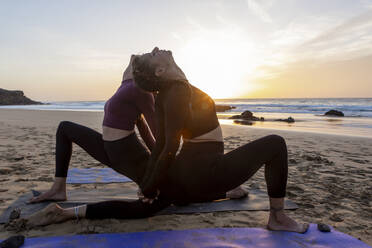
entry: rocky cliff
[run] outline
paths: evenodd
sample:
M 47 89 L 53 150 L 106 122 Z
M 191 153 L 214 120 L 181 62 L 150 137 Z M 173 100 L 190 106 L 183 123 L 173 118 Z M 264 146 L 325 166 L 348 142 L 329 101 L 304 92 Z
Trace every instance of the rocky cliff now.
M 19 90 L 14 91 L 2 89 L 0 87 L 0 105 L 23 105 L 38 104 L 42 104 L 41 102 L 37 102 L 32 100 L 25 96 L 24 95 L 23 91 L 17 91 Z

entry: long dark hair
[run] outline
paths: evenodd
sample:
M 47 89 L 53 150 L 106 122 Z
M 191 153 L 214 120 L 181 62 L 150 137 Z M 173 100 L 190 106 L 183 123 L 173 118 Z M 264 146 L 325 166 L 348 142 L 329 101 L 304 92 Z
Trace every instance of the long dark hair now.
M 160 90 L 161 80 L 155 74 L 155 68 L 152 68 L 148 62 L 140 56 L 136 56 L 133 61 L 132 64 L 133 76 L 135 84 L 140 88 L 146 91 L 155 92 Z
M 155 69 L 144 59 L 140 55 L 134 58 L 132 63 L 133 77 L 135 84 L 140 88 L 146 91 L 153 92 L 158 92 L 162 89 L 168 88 L 176 84 L 185 84 L 192 89 L 187 80 L 172 79 L 168 79 L 160 78 L 155 75 Z

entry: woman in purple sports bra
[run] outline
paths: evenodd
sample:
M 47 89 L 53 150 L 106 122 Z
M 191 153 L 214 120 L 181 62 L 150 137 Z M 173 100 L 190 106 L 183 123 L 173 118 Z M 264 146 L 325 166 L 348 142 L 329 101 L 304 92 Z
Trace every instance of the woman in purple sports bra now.
M 68 169 L 72 151 L 72 143 L 77 144 L 95 159 L 138 183 L 144 172 L 151 150 L 155 143 L 154 135 L 155 131 L 154 110 L 154 95 L 142 90 L 135 85 L 132 76 L 132 69 L 131 64 L 134 56 L 132 56 L 129 64 L 124 73 L 122 82 L 116 92 L 106 103 L 104 109 L 104 116 L 102 128 L 102 134 L 90 128 L 68 121 L 63 121 L 59 124 L 56 135 L 56 165 L 55 180 L 50 190 L 30 200 L 31 203 L 53 200 L 58 201 L 66 200 L 66 181 Z M 136 125 L 142 138 L 145 142 L 147 148 L 140 142 L 134 130 Z

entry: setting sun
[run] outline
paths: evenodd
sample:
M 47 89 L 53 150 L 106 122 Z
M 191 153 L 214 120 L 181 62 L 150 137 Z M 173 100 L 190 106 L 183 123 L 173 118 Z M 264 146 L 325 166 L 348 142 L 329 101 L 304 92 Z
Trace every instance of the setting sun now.
M 249 78 L 253 71 L 258 66 L 259 60 L 254 55 L 254 51 L 252 45 L 243 39 L 240 39 L 239 33 L 233 33 L 227 34 L 223 32 L 217 32 L 207 35 L 203 35 L 188 41 L 186 45 L 181 49 L 177 61 L 180 61 L 180 65 L 183 69 L 190 82 L 201 89 L 205 91 L 213 98 L 225 98 L 236 97 L 242 94 L 242 92 L 246 93 L 252 91 L 254 87 L 252 83 L 249 82 Z

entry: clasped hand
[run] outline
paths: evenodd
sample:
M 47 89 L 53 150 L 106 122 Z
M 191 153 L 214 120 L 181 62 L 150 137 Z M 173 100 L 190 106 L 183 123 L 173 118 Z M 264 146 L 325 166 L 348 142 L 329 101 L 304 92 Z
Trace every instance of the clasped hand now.
M 153 200 L 157 200 L 160 193 L 160 192 L 157 188 L 156 195 L 154 198 L 149 198 L 145 197 L 141 190 L 142 189 L 138 189 L 137 194 L 139 199 L 142 200 L 143 203 L 146 203 L 151 204 L 155 201 Z

